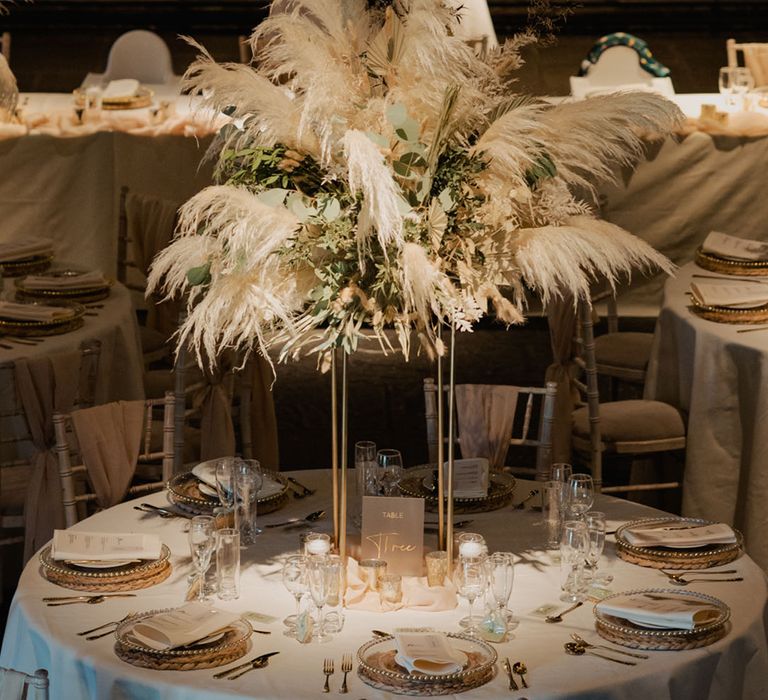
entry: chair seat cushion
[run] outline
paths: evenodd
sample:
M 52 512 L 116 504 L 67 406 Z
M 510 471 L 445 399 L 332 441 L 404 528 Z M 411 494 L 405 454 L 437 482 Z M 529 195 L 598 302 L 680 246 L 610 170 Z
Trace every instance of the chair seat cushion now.
M 672 406 L 662 402 L 647 400 L 627 400 L 621 401 L 601 403 L 599 407 L 601 436 L 604 443 L 653 441 L 685 436 L 685 426 L 680 412 Z M 573 412 L 573 432 L 579 437 L 589 439 L 588 407 L 584 406 Z
M 602 335 L 595 338 L 595 359 L 597 365 L 605 365 L 613 367 L 645 370 L 650 357 L 654 334 L 638 332 L 617 332 Z

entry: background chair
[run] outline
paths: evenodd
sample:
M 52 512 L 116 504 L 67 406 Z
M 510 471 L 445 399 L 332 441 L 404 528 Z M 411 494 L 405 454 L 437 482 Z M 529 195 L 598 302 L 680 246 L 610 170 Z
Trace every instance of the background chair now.
M 238 35 L 237 39 L 238 43 L 238 52 L 240 63 L 245 64 L 250 64 L 253 59 L 253 53 L 249 43 L 249 37 L 246 35 Z
M 5 700 L 49 700 L 49 682 L 47 670 L 38 669 L 32 675 L 10 669 L 0 668 L 0 699 Z
M 152 32 L 144 30 L 132 30 L 122 35 L 115 41 L 110 50 L 106 67 L 103 77 L 104 82 L 118 79 L 133 78 L 144 84 L 166 85 L 174 83 L 177 79 L 173 72 L 171 56 L 168 47 L 161 37 Z
M 597 384 L 597 371 L 591 309 L 590 302 L 580 301 L 578 307 L 579 332 L 574 343 L 577 349 L 576 362 L 584 377 L 574 376 L 572 382 L 578 393 L 579 399 L 572 415 L 572 443 L 575 451 L 587 458 L 597 490 L 607 493 L 620 493 L 677 489 L 681 487 L 680 479 L 603 486 L 603 455 L 607 453 L 633 458 L 685 450 L 686 445 L 685 422 L 679 411 L 671 405 L 659 401 L 643 400 L 615 401 L 600 403 Z
M 454 435 L 463 457 L 487 457 L 492 464 L 503 465 L 508 446 L 535 448 L 535 467 L 512 467 L 511 472 L 529 476 L 533 475 L 542 480 L 548 479 L 551 462 L 551 442 L 555 400 L 557 388 L 555 383 L 551 382 L 544 387 L 527 387 L 480 385 L 457 385 L 457 405 Z M 425 412 L 429 461 L 437 464 L 438 456 L 439 435 L 437 411 L 438 391 L 436 382 L 431 378 L 425 378 L 424 384 Z M 482 415 L 493 420 L 501 418 L 505 425 L 488 426 L 488 421 L 465 421 L 464 426 L 474 427 L 478 435 L 469 435 L 460 431 L 462 409 L 470 416 Z M 500 446 L 495 444 L 503 436 L 509 435 Z M 506 416 L 498 415 L 503 403 Z M 479 445 L 484 446 L 478 451 L 489 452 L 485 454 L 475 453 Z M 501 390 L 501 394 L 491 395 L 495 389 Z M 460 406 L 462 393 L 465 403 L 464 407 Z M 448 387 L 444 386 L 444 395 L 447 396 Z M 447 421 L 448 410 L 443 413 Z M 443 441 L 447 443 L 447 437 L 443 436 Z
M 94 462 L 88 463 L 80 452 L 87 438 L 81 433 L 79 438 L 74 424 L 73 414 L 55 413 L 53 419 L 56 441 L 55 449 L 58 460 L 59 474 L 61 482 L 61 495 L 66 527 L 70 527 L 86 515 L 86 504 L 98 502 L 105 508 L 115 503 L 104 503 L 104 494 L 97 494 L 98 488 L 94 488 L 95 479 L 105 476 Z M 161 463 L 161 480 L 133 484 L 126 489 L 125 495 L 135 495 L 162 489 L 173 474 L 174 422 L 175 398 L 169 391 L 162 400 L 151 399 L 143 402 L 144 414 L 137 457 L 130 474 L 116 475 L 130 482 L 135 473 L 137 466 Z M 162 410 L 162 432 L 161 447 L 159 451 L 155 446 L 158 440 L 153 428 L 156 424 L 152 413 L 158 408 Z M 130 429 L 122 425 L 115 424 L 115 434 L 130 435 Z M 108 411 L 117 404 L 106 404 L 91 410 Z M 140 402 L 119 402 L 123 405 Z M 108 429 L 113 426 L 103 426 Z
M 726 42 L 727 61 L 729 67 L 739 67 L 739 53 L 743 58 L 744 66 L 748 68 L 752 74 L 755 83 L 755 87 L 762 87 L 768 85 L 768 43 L 757 43 L 753 42 L 745 43 L 737 43 L 735 39 L 729 38 Z
M 10 32 L 0 32 L 0 54 L 4 56 L 7 62 L 10 64 L 11 46 L 11 36 Z
M 644 41 L 622 32 L 618 32 L 604 36 L 598 40 L 582 64 L 578 75 L 570 77 L 571 94 L 575 97 L 582 98 L 597 94 L 626 90 L 646 90 L 672 97 L 675 93 L 668 69 L 653 58 Z

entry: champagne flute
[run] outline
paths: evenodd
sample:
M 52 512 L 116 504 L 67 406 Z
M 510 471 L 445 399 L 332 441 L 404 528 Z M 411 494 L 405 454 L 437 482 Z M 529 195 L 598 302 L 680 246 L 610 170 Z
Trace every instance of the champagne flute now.
M 460 557 L 454 572 L 454 579 L 459 595 L 467 599 L 469 607 L 468 623 L 466 629 L 466 633 L 473 636 L 477 634 L 476 620 L 473 613 L 473 606 L 476 599 L 484 593 L 487 583 L 486 557 L 481 556 L 477 557 Z
M 238 530 L 238 514 L 235 505 L 235 496 L 237 480 L 237 474 L 235 466 L 235 459 L 231 457 L 218 459 L 215 472 L 216 478 L 216 488 L 221 506 L 228 511 L 232 511 L 234 516 L 234 522 L 233 527 Z
M 585 519 L 588 535 L 588 548 L 586 560 L 586 564 L 587 568 L 590 573 L 590 580 L 599 585 L 608 585 L 614 578 L 609 575 L 598 576 L 599 561 L 604 549 L 606 530 L 606 521 L 604 513 L 597 511 L 590 511 L 585 514 Z
M 260 464 L 257 460 L 247 460 L 237 458 L 234 463 L 234 468 L 236 483 L 236 489 L 238 497 L 239 521 L 242 540 L 245 544 L 253 544 L 257 536 L 262 533 L 262 529 L 256 525 L 258 493 L 262 487 L 263 481 Z
M 508 623 L 515 620 L 510 611 L 506 609 L 513 588 L 514 578 L 514 554 L 507 552 L 495 552 L 488 557 L 487 562 L 489 582 L 489 591 L 501 617 Z
M 300 612 L 301 599 L 308 590 L 307 571 L 307 562 L 306 557 L 299 555 L 289 556 L 283 564 L 282 573 L 282 581 L 284 586 L 294 597 L 296 604 L 296 614 L 285 617 L 284 624 L 289 627 L 295 628 L 297 619 Z M 295 636 L 295 629 L 287 632 L 288 636 Z
M 588 548 L 588 538 L 586 525 L 583 521 L 571 520 L 564 523 L 560 545 L 561 565 L 561 589 L 563 593 L 560 599 L 564 601 L 575 602 L 583 599 L 584 589 L 584 579 L 583 575 L 584 565 Z
M 380 468 L 379 479 L 379 491 L 381 495 L 388 496 L 395 496 L 399 495 L 398 486 L 403 470 L 403 463 L 401 454 L 398 450 L 390 449 L 380 449 L 377 454 L 377 460 Z
M 735 68 L 728 66 L 724 67 L 721 67 L 719 71 L 718 86 L 720 94 L 724 96 L 726 104 L 726 106 L 733 106 L 734 102 L 734 86 Z
M 317 623 L 315 639 L 319 643 L 330 641 L 331 637 L 326 632 L 324 616 L 324 609 L 330 588 L 330 578 L 332 570 L 327 556 L 316 556 L 307 559 L 307 574 L 310 594 L 317 610 Z
M 193 517 L 190 521 L 188 536 L 193 565 L 197 573 L 199 583 L 197 600 L 205 601 L 205 574 L 211 563 L 211 558 L 215 545 L 215 519 L 211 516 L 202 515 Z
M 567 487 L 568 499 L 568 506 L 572 518 L 578 520 L 582 519 L 585 513 L 591 509 L 594 502 L 594 484 L 591 476 L 587 474 L 575 474 L 570 477 Z

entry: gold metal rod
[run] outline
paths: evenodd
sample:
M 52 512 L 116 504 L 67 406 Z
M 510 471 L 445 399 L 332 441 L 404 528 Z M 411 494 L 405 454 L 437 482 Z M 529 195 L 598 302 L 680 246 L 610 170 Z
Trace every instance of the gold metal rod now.
M 341 428 L 341 443 L 340 508 L 340 516 L 339 520 L 340 536 L 338 543 L 340 556 L 344 562 L 346 555 L 347 510 L 348 444 L 348 392 L 347 353 L 342 348 L 342 387 Z
M 443 464 L 445 460 L 444 451 L 444 406 L 443 383 L 443 369 L 442 354 L 438 353 L 437 358 L 437 428 L 438 440 L 437 455 L 438 507 L 438 549 L 445 549 L 445 530 L 444 473 Z M 438 328 L 438 339 L 442 341 L 442 324 Z
M 339 542 L 339 512 L 338 471 L 339 466 L 338 455 L 338 406 L 337 383 L 337 352 L 335 347 L 331 352 L 331 381 L 332 403 L 332 501 L 334 537 L 334 545 L 337 546 Z
M 453 542 L 454 528 L 453 524 L 454 508 L 453 492 L 454 480 L 454 410 L 455 400 L 454 396 L 455 390 L 455 326 L 452 320 L 451 329 L 451 336 L 449 366 L 448 418 L 449 422 L 448 431 L 448 472 L 447 479 L 446 550 L 449 567 L 453 566 Z M 452 571 L 449 569 L 449 576 Z

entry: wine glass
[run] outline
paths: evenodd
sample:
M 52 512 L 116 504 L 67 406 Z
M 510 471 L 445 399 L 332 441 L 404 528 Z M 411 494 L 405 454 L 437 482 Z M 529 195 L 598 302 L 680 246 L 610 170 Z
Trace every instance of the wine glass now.
M 586 524 L 582 521 L 571 520 L 564 522 L 560 545 L 561 567 L 561 589 L 563 593 L 560 599 L 565 601 L 574 602 L 582 600 L 584 592 L 584 581 L 583 570 L 588 548 L 588 537 Z
M 355 443 L 355 483 L 357 491 L 356 497 L 353 502 L 352 519 L 355 525 L 360 526 L 362 521 L 362 497 L 378 495 L 377 464 L 377 455 L 376 444 L 371 441 L 360 441 Z
M 744 108 L 745 99 L 748 92 L 754 88 L 755 81 L 750 69 L 745 67 L 738 67 L 734 69 L 732 81 L 732 91 L 737 107 L 741 102 L 741 108 Z
M 454 573 L 454 582 L 459 594 L 467 599 L 469 606 L 469 613 L 466 633 L 473 636 L 477 634 L 477 623 L 473 613 L 473 604 L 478 597 L 484 593 L 487 583 L 486 557 L 480 556 L 478 557 L 461 557 L 458 561 Z
M 282 573 L 282 582 L 286 589 L 294 596 L 296 603 L 296 614 L 285 618 L 284 623 L 286 626 L 295 628 L 297 618 L 300 612 L 300 607 L 301 599 L 308 590 L 307 571 L 307 561 L 305 557 L 300 555 L 289 556 L 283 564 Z M 295 636 L 295 631 L 290 629 L 287 636 Z
M 735 68 L 728 66 L 725 67 L 721 67 L 719 71 L 718 86 L 720 94 L 724 96 L 725 100 L 727 106 L 734 106 L 734 88 Z
M 561 494 L 559 498 L 559 502 L 563 507 L 567 502 L 567 486 L 573 472 L 572 469 L 572 465 L 568 463 L 552 463 L 550 477 L 551 481 L 558 482 L 561 487 Z M 561 511 L 561 516 L 564 515 Z
M 590 574 L 590 580 L 599 585 L 606 585 L 612 581 L 613 577 L 609 575 L 598 576 L 599 561 L 604 549 L 606 530 L 606 521 L 604 513 L 597 511 L 588 511 L 585 516 L 585 522 L 587 527 L 588 539 L 588 549 L 586 559 L 586 567 Z
M 193 517 L 190 521 L 188 537 L 193 565 L 197 573 L 199 583 L 197 600 L 205 601 L 205 574 L 211 563 L 211 557 L 215 547 L 215 522 L 212 516 L 201 515 Z
M 326 632 L 324 616 L 324 609 L 331 586 L 332 567 L 330 567 L 328 557 L 324 556 L 316 556 L 308 559 L 306 566 L 310 594 L 317 610 L 317 622 L 315 639 L 319 643 L 330 641 L 331 637 Z
M 256 524 L 258 495 L 263 483 L 263 476 L 261 472 L 260 463 L 256 460 L 235 459 L 234 469 L 237 486 L 240 530 L 242 541 L 247 544 L 253 544 L 257 536 L 263 532 Z
M 402 476 L 403 468 L 403 463 L 401 454 L 398 450 L 390 449 L 380 449 L 377 454 L 377 460 L 380 468 L 379 473 L 379 491 L 381 495 L 388 496 L 395 496 L 399 495 L 398 488 L 398 484 Z
M 568 506 L 571 516 L 575 519 L 582 519 L 585 513 L 591 509 L 594 501 L 594 484 L 591 476 L 587 474 L 576 474 L 571 476 L 567 484 Z
M 488 588 L 492 598 L 499 612 L 507 622 L 515 620 L 505 609 L 512 591 L 514 580 L 514 554 L 507 552 L 495 552 L 487 558 L 488 577 L 489 581 Z
M 234 511 L 234 528 L 238 530 L 238 515 L 235 506 L 235 495 L 237 476 L 234 458 L 229 457 L 218 460 L 215 471 L 216 479 L 216 488 L 221 506 L 228 511 Z

